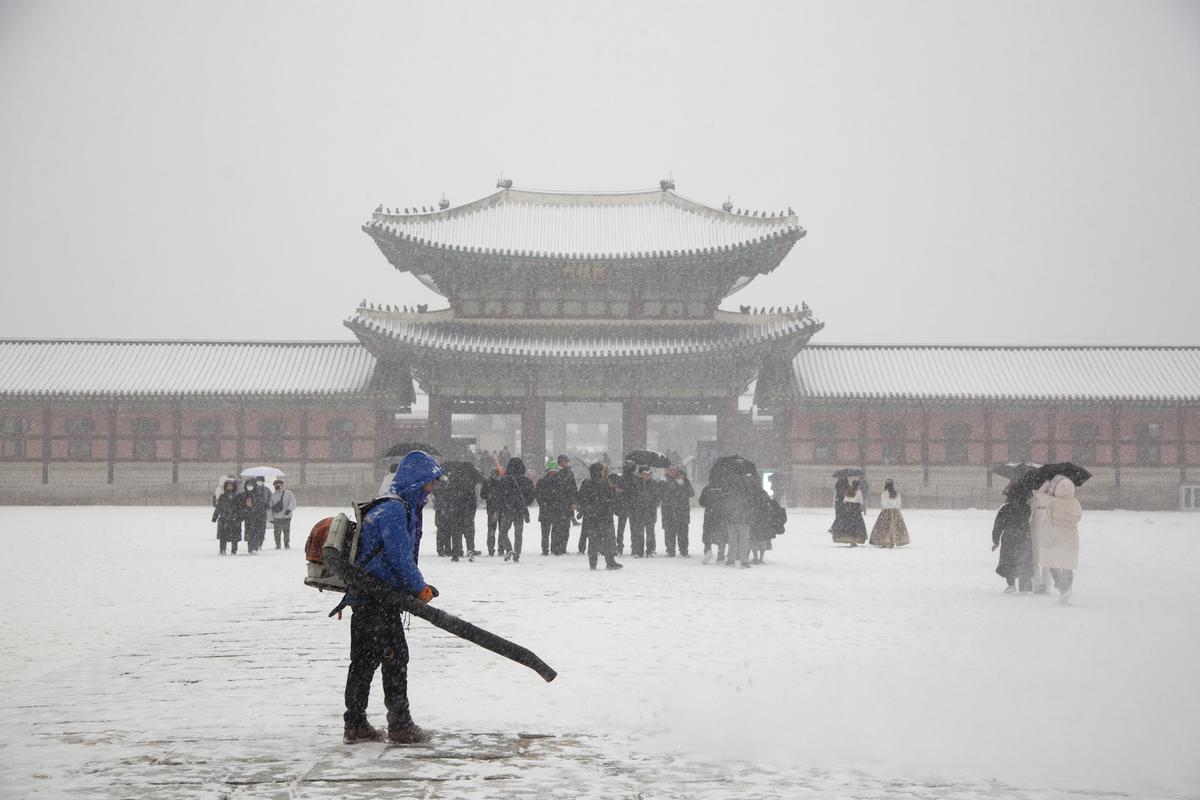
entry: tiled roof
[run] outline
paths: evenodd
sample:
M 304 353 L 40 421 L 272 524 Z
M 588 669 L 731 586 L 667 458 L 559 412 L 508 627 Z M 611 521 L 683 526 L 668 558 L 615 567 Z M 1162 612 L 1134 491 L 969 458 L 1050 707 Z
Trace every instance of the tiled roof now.
M 376 238 L 386 238 L 455 251 L 511 255 L 599 259 L 725 252 L 765 242 L 793 242 L 805 233 L 790 209 L 786 212 L 726 211 L 700 204 L 667 189 L 622 193 L 561 193 L 503 189 L 480 200 L 454 208 L 403 213 L 377 210 L 364 230 Z
M 594 321 L 525 320 L 517 321 L 457 320 L 451 311 L 420 314 L 362 309 L 345 324 L 365 338 L 386 337 L 407 348 L 448 353 L 473 353 L 525 359 L 602 359 L 731 352 L 751 346 L 794 337 L 805 340 L 823 327 L 808 310 L 759 314 L 718 312 L 713 319 L 701 321 L 658 321 L 640 320 Z
M 58 395 L 85 396 L 166 396 L 323 395 L 362 392 L 370 387 L 377 360 L 357 342 L 266 342 L 103 340 L 0 340 L 0 396 Z
M 859 399 L 933 399 L 976 400 L 1200 402 L 1200 347 L 1003 347 L 812 345 L 802 349 L 792 361 L 792 394 L 798 398 Z

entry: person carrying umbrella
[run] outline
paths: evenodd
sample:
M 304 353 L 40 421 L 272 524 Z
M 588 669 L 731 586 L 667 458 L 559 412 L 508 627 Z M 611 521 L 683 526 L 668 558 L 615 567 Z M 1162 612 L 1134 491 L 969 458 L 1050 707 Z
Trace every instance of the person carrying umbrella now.
M 996 515 L 992 535 L 992 551 L 1000 550 L 999 560 L 995 572 L 1006 580 L 1005 593 L 1013 593 L 1019 590 L 1023 595 L 1032 591 L 1034 569 L 1033 548 L 1030 527 L 1030 510 L 1028 493 L 1014 481 L 1010 481 L 1004 492 L 1007 499 Z

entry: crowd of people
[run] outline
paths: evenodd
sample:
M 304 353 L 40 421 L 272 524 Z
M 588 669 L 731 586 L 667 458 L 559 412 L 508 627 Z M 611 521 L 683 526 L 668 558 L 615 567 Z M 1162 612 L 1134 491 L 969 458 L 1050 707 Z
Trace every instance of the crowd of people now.
M 486 477 L 477 469 L 454 468 L 463 462 L 445 462 L 447 480 L 433 492 L 438 555 L 456 561 L 482 555 L 475 547 L 476 484 L 482 484 L 477 494 L 485 506 L 487 523 L 486 554 L 519 564 L 523 551 L 525 524 L 531 522 L 531 509 L 536 502 L 542 556 L 564 556 L 572 549 L 572 529 L 579 526 L 574 552 L 589 555 L 589 566 L 596 570 L 602 557 L 607 570 L 623 568 L 616 558 L 626 554 L 626 531 L 629 556 L 640 559 L 658 556 L 660 523 L 664 556 L 690 558 L 691 502 L 696 493 L 684 469 L 678 464 L 656 467 L 627 460 L 619 474 L 611 473 L 604 458 L 588 466 L 587 478 L 578 482 L 568 454 L 549 459 L 536 479 L 530 477 L 523 459 L 510 456 L 504 466 L 491 466 Z M 757 471 L 710 484 L 699 498 L 704 511 L 704 563 L 761 564 L 774 536 L 783 532 L 784 512 L 763 489 Z
M 265 542 L 267 522 L 272 524 L 276 549 L 290 549 L 290 528 L 292 517 L 297 505 L 294 493 L 286 487 L 282 476 L 273 480 L 273 490 L 268 490 L 263 476 L 245 478 L 240 490 L 236 477 L 227 477 L 222 480 L 220 491 L 214 494 L 212 522 L 216 523 L 220 555 L 237 555 L 239 542 L 245 540 L 248 554 L 257 554 Z

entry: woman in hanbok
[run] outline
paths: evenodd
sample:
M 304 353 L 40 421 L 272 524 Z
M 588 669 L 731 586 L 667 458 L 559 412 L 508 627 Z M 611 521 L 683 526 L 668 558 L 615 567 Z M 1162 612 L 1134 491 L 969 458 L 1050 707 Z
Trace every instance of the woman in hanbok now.
M 904 519 L 901 512 L 901 497 L 899 492 L 895 489 L 893 480 L 889 478 L 885 481 L 884 490 L 881 496 L 881 510 L 873 526 L 870 538 L 870 543 L 880 547 L 891 548 L 909 544 L 910 540 Z
M 867 533 L 863 517 L 865 513 L 859 488 L 859 481 L 850 482 L 848 490 L 840 503 L 836 506 L 837 514 L 834 523 L 830 530 L 834 543 L 849 543 L 853 548 L 867 541 Z M 843 479 L 839 479 L 839 487 Z

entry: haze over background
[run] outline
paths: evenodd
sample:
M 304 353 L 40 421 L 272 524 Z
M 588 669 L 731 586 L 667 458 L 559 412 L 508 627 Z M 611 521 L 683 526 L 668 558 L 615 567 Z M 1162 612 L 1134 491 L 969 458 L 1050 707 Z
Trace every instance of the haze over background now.
M 818 342 L 1200 344 L 1200 4 L 1184 2 L 662 3 L 40 3 L 0 1 L 0 337 L 352 339 L 341 323 L 362 297 L 378 303 L 444 303 L 386 261 L 360 227 L 375 206 L 433 205 L 443 193 L 455 206 L 489 194 L 501 172 L 525 188 L 584 190 L 648 189 L 670 173 L 680 193 L 703 202 L 772 211 L 792 206 L 808 232 L 780 267 L 725 304 L 793 305 L 806 300 L 827 325 Z

